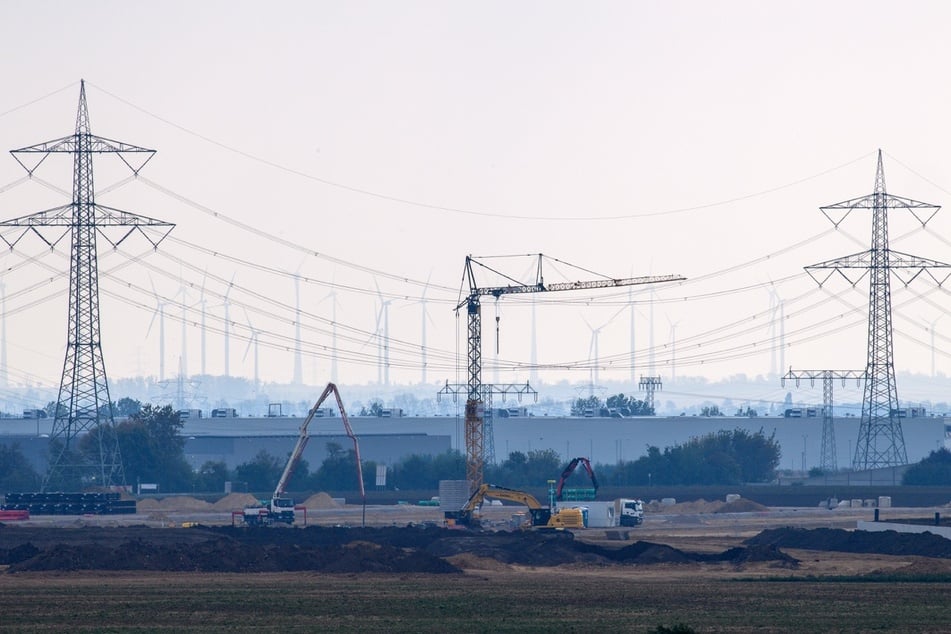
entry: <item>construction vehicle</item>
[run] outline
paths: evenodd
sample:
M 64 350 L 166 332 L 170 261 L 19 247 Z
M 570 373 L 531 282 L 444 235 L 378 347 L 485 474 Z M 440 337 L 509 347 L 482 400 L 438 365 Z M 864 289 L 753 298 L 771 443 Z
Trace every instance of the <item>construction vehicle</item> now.
M 572 508 L 559 510 L 544 506 L 531 494 L 517 490 L 490 484 L 483 484 L 472 494 L 467 502 L 459 511 L 445 511 L 444 516 L 448 525 L 474 526 L 479 523 L 474 514 L 486 498 L 512 501 L 528 507 L 531 516 L 529 528 L 542 529 L 584 528 L 584 517 L 582 509 Z
M 642 524 L 644 520 L 643 501 L 639 499 L 628 499 L 623 498 L 615 500 L 615 513 L 618 518 L 621 526 L 636 526 Z
M 584 457 L 577 457 L 572 459 L 562 473 L 557 485 L 555 495 L 555 500 L 560 501 L 566 500 L 577 501 L 582 500 L 586 501 L 595 500 L 598 488 L 598 482 L 588 458 Z M 591 489 L 565 489 L 564 486 L 569 477 L 573 474 L 578 464 L 582 464 L 590 479 L 592 484 Z
M 269 501 L 264 501 L 259 505 L 244 508 L 242 512 L 234 512 L 240 515 L 244 523 L 249 526 L 267 526 L 277 523 L 293 524 L 296 518 L 296 507 L 294 501 L 286 495 L 286 488 L 302 456 L 309 439 L 308 426 L 314 418 L 318 417 L 322 403 L 333 393 L 347 434 L 353 441 L 357 467 L 358 482 L 361 495 L 365 499 L 365 495 L 358 441 L 352 430 L 336 384 L 329 383 L 299 428 L 299 436 L 272 496 Z

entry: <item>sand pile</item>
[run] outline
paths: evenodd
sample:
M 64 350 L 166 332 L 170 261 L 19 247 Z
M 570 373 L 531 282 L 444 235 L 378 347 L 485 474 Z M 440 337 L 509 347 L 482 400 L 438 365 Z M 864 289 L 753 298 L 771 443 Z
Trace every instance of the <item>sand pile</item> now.
M 336 502 L 325 492 L 320 492 L 309 497 L 302 503 L 305 508 L 312 509 L 332 509 L 339 508 L 342 506 Z
M 242 509 L 246 507 L 257 505 L 259 501 L 254 495 L 247 493 L 231 493 L 220 499 L 211 506 L 211 510 L 218 512 L 228 512 Z
M 148 498 L 146 499 L 138 500 L 136 506 L 138 513 L 147 512 L 157 510 L 162 508 L 160 500 L 152 498 Z
M 695 501 L 683 502 L 670 505 L 661 504 L 655 500 L 645 504 L 645 511 L 653 513 L 672 514 L 686 514 L 715 513 L 725 505 L 725 502 L 717 501 L 709 501 L 702 498 Z
M 167 511 L 211 511 L 212 507 L 211 503 L 189 496 L 171 496 L 161 500 L 160 509 Z

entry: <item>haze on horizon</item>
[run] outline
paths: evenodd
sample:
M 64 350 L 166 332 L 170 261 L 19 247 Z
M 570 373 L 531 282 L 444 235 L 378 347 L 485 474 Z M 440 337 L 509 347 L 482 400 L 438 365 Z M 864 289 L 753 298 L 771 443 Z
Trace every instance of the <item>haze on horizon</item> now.
M 820 289 L 802 267 L 869 248 L 870 215 L 855 212 L 836 229 L 818 207 L 872 192 L 877 148 L 883 149 L 888 192 L 941 205 L 951 199 L 951 162 L 941 149 L 951 90 L 937 79 L 950 50 L 942 29 L 951 11 L 944 3 L 807 2 L 788 7 L 754 2 L 482 3 L 478 4 L 289 2 L 276 9 L 249 2 L 134 4 L 106 1 L 73 6 L 41 1 L 0 7 L 6 89 L 0 99 L 0 138 L 8 151 L 72 133 L 80 78 L 85 79 L 93 132 L 159 151 L 137 180 L 113 157 L 96 158 L 97 202 L 177 224 L 157 251 L 139 238 L 110 251 L 100 240 L 100 295 L 104 353 L 108 377 L 233 375 L 270 383 L 321 383 L 403 385 L 465 381 L 465 315 L 458 317 L 464 257 L 543 253 L 561 261 L 546 269 L 546 282 L 680 273 L 686 283 L 586 292 L 530 294 L 483 302 L 484 382 L 593 382 L 632 381 L 642 374 L 659 374 L 669 386 L 681 377 L 777 376 L 786 368 L 862 369 L 865 365 L 867 286 L 834 278 Z M 37 236 L 27 236 L 1 257 L 6 386 L 59 385 L 66 331 L 68 239 L 52 250 Z M 896 370 L 942 377 L 950 371 L 946 289 L 921 278 L 906 287 L 892 280 Z M 0 159 L 0 219 L 14 218 L 69 202 L 69 158 L 55 155 L 29 180 L 13 158 Z M 925 226 L 898 212 L 888 219 L 893 249 L 951 263 L 951 216 L 943 209 Z M 531 279 L 534 260 L 523 257 L 487 260 L 517 279 Z

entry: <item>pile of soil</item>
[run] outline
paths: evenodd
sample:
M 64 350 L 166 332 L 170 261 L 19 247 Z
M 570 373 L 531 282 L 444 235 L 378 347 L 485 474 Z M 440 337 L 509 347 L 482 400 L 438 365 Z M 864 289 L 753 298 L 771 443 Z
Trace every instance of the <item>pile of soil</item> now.
M 931 533 L 912 534 L 893 531 L 879 532 L 823 528 L 809 529 L 787 527 L 765 530 L 744 542 L 748 546 L 769 546 L 810 550 L 884 554 L 889 555 L 914 555 L 936 558 L 951 558 L 951 540 Z
M 716 513 L 730 513 L 757 512 L 768 511 L 769 508 L 761 504 L 745 498 L 739 498 L 731 502 L 725 503 L 713 512 Z
M 683 551 L 663 544 L 640 541 L 616 549 L 575 539 L 569 531 L 466 532 L 425 525 L 381 528 L 293 527 L 252 528 L 227 526 L 168 529 L 145 527 L 81 527 L 59 528 L 0 525 L 0 565 L 8 566 L 8 572 L 62 570 L 128 570 L 233 572 L 315 571 L 345 573 L 374 572 L 422 573 L 453 573 L 469 563 L 486 570 L 494 566 L 623 565 L 726 563 L 741 567 L 752 562 L 769 562 L 776 567 L 797 567 L 798 561 L 780 549 L 789 548 L 917 556 L 951 560 L 951 540 L 930 534 L 786 528 L 766 530 L 745 542 L 743 546 L 712 554 Z

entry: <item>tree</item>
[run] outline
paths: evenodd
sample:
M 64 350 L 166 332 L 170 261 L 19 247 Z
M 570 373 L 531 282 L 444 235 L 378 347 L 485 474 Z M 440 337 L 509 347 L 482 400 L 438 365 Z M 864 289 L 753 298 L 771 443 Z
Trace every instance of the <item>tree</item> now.
M 148 404 L 126 420 L 115 427 L 120 453 L 127 483 L 157 483 L 161 491 L 169 492 L 180 491 L 191 491 L 194 474 L 184 455 L 185 440 L 179 433 L 183 425 L 178 415 L 170 405 L 159 407 Z M 98 426 L 81 438 L 78 449 L 90 461 L 99 460 L 99 436 L 102 432 L 102 426 Z
M 932 452 L 925 458 L 908 469 L 905 473 L 902 480 L 902 485 L 915 485 L 932 486 L 936 485 L 945 486 L 951 485 L 951 452 L 946 447 Z
M 730 431 L 721 430 L 663 450 L 653 446 L 649 447 L 646 455 L 617 469 L 612 480 L 617 484 L 634 485 L 660 484 L 668 485 L 733 484 L 772 481 L 779 463 L 780 448 L 774 436 L 766 437 L 762 430 L 753 434 L 741 429 Z
M 118 400 L 113 406 L 114 411 L 117 416 L 124 417 L 132 416 L 140 413 L 142 409 L 142 403 L 138 400 L 127 397 L 125 397 Z
M 368 409 L 367 407 L 362 407 L 360 411 L 360 416 L 374 416 L 378 417 L 382 415 L 383 408 L 382 404 L 378 401 L 372 401 Z
M 195 476 L 195 490 L 201 492 L 223 492 L 225 483 L 230 479 L 230 473 L 225 462 L 221 461 L 207 461 L 200 467 Z
M 488 479 L 492 480 L 494 484 L 510 487 L 541 486 L 545 485 L 549 479 L 557 478 L 562 470 L 560 456 L 552 449 L 530 451 L 526 454 L 518 451 L 512 452 L 506 460 L 499 466 L 489 465 L 486 470 Z
M 628 397 L 622 393 L 617 395 L 608 397 L 606 401 L 606 407 L 610 410 L 616 410 L 621 416 L 642 416 L 653 415 L 653 412 L 645 401 L 639 400 L 632 396 Z
M 234 471 L 236 480 L 247 483 L 248 490 L 259 492 L 270 492 L 274 490 L 283 471 L 284 466 L 277 457 L 262 449 L 251 461 L 236 466 Z
M 353 449 L 345 450 L 337 443 L 329 442 L 326 446 L 329 455 L 310 479 L 311 487 L 316 490 L 347 491 L 353 491 L 359 488 L 358 483 L 356 455 Z M 376 463 L 369 462 L 362 465 L 362 474 L 366 483 L 368 473 L 375 474 Z
M 451 450 L 435 456 L 429 455 L 414 455 L 408 456 L 394 465 L 391 470 L 392 474 L 390 480 L 394 487 L 400 489 L 437 489 L 440 480 L 456 480 L 465 478 L 465 459 L 459 451 Z
M 18 444 L 14 443 L 10 445 L 0 445 L 0 491 L 7 492 L 20 492 L 38 490 L 40 483 L 40 477 L 23 454 Z

